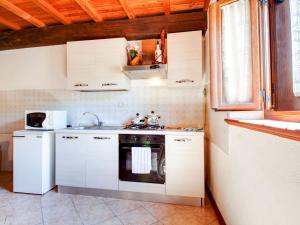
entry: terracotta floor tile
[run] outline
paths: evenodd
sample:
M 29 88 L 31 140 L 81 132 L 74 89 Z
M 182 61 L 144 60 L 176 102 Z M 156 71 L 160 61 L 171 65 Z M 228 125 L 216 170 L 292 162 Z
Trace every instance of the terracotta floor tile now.
M 178 210 L 176 205 L 168 204 L 156 203 L 154 203 L 150 205 L 144 205 L 144 206 L 146 209 L 148 211 L 156 218 L 160 220 L 161 219 L 165 217 L 175 215 Z
M 102 222 L 103 223 L 95 224 L 98 225 L 123 225 L 120 220 L 116 217 L 113 218 Z
M 125 213 L 120 216 L 119 217 L 123 224 L 130 225 L 150 225 L 156 222 L 157 220 L 148 212 L 142 207 L 139 208 L 134 210 L 127 213 Z
M 138 201 L 128 200 L 119 199 L 115 199 L 107 202 L 106 203 L 109 207 L 114 213 L 117 216 L 122 214 L 133 210 L 139 207 L 141 207 L 141 205 Z
M 97 204 L 99 205 L 81 206 L 78 212 L 82 222 L 85 224 L 83 225 L 91 225 L 98 224 L 114 217 L 114 213 L 104 204 Z

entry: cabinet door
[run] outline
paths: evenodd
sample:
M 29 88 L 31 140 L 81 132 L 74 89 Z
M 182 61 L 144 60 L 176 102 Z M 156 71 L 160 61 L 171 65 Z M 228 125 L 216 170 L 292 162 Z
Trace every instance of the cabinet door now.
M 96 89 L 96 56 L 95 58 L 96 52 L 94 46 L 96 41 L 80 41 L 78 42 L 67 42 L 67 64 L 68 80 L 67 85 L 68 83 L 68 89 L 73 90 L 91 90 Z
M 116 38 L 112 39 L 106 39 L 85 41 L 67 42 L 68 64 L 68 89 L 75 90 L 128 90 L 130 86 L 130 80 L 121 72 L 121 67 L 126 64 L 126 38 Z
M 97 82 L 98 88 L 105 90 L 128 90 L 130 87 L 130 80 L 125 76 L 121 70 L 121 67 L 127 63 L 126 46 L 126 39 L 122 38 L 114 38 L 112 39 L 104 39 L 97 42 L 95 46 L 96 56 L 96 64 Z
M 203 134 L 195 136 L 167 135 L 166 138 L 166 194 L 169 195 L 179 196 L 196 197 L 204 197 L 205 192 L 204 189 L 204 157 Z
M 90 134 L 87 136 L 88 140 L 87 144 L 86 169 L 86 187 L 93 188 L 105 189 L 114 190 L 118 190 L 118 135 L 98 134 Z
M 56 184 L 58 185 L 78 187 L 85 187 L 86 155 L 85 145 L 86 141 L 85 135 L 80 134 L 71 134 L 65 133 L 67 134 L 57 134 L 56 137 Z
M 168 85 L 176 87 L 185 87 L 202 86 L 202 31 L 194 31 L 192 32 L 186 32 L 169 34 L 168 37 Z
M 258 9 L 258 1 L 246 0 L 221 0 L 210 5 L 209 14 L 210 62 L 210 75 L 211 107 L 217 110 L 256 110 L 260 109 L 261 102 L 260 93 L 260 45 Z

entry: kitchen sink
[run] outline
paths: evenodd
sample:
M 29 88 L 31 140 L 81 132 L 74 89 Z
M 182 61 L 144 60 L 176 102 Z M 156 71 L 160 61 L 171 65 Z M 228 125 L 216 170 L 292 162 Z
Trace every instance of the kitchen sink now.
M 120 130 L 123 128 L 120 126 L 100 126 L 102 127 L 96 126 L 87 126 L 89 127 L 83 126 L 80 126 L 76 127 L 72 127 L 68 129 L 77 130 Z

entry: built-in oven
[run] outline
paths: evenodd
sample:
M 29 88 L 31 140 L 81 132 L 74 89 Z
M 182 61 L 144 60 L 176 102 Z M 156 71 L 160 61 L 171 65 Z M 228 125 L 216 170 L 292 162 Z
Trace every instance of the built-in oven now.
M 119 134 L 119 179 L 122 181 L 141 182 L 152 183 L 165 184 L 165 135 L 151 135 L 129 134 Z M 132 168 L 135 166 L 134 163 L 139 163 L 141 167 L 148 166 L 143 163 L 148 164 L 149 169 L 147 172 L 135 171 L 137 170 Z M 141 161 L 136 161 L 136 157 L 134 154 L 138 155 Z

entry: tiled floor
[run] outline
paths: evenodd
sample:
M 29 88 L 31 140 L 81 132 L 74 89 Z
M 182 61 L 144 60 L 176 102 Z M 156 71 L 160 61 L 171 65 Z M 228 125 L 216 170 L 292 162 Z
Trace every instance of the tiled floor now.
M 23 194 L 16 194 L 11 192 L 12 186 L 12 177 L 10 173 L 0 173 L 0 225 L 124 225 L 164 225 L 219 225 L 214 212 L 208 200 L 204 208 L 178 205 L 166 204 L 147 202 L 107 198 L 76 195 L 62 194 L 52 191 L 43 196 Z

